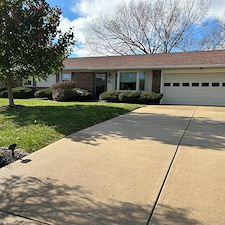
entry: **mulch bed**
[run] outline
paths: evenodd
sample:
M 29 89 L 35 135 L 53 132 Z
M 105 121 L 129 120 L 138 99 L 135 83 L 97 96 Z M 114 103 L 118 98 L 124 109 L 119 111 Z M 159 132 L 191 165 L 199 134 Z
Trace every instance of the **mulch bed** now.
M 0 168 L 9 164 L 17 160 L 21 159 L 25 156 L 26 156 L 30 154 L 21 149 L 15 149 L 14 152 L 14 158 L 12 155 L 12 151 L 5 147 L 0 147 Z

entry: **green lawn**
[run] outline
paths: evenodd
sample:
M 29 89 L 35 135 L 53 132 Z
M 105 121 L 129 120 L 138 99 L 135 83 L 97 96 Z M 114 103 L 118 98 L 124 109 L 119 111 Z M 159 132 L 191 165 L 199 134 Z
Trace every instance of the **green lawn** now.
M 14 104 L 22 105 L 26 107 L 7 108 L 1 107 L 8 104 L 8 99 L 0 99 L 0 145 L 6 147 L 12 143 L 16 143 L 18 147 L 29 152 L 35 151 L 65 136 L 90 126 L 117 116 L 133 110 L 141 106 L 142 105 L 107 103 L 100 103 L 96 102 L 91 103 L 77 102 L 56 102 L 44 100 L 26 100 L 16 99 Z

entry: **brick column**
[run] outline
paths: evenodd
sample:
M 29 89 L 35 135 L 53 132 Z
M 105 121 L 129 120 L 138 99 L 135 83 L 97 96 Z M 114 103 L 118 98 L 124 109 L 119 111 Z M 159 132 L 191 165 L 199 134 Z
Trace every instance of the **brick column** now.
M 161 70 L 153 70 L 152 86 L 152 91 L 158 93 L 160 93 L 161 77 Z

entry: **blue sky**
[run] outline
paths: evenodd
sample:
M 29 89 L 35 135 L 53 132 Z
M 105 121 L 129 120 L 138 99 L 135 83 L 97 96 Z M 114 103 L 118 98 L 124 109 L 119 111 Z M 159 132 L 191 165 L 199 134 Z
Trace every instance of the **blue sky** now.
M 122 2 L 128 2 L 131 0 L 45 0 L 52 6 L 57 6 L 62 9 L 62 13 L 60 29 L 66 31 L 71 27 L 74 27 L 75 31 L 75 37 L 77 41 L 77 45 L 72 56 L 89 56 L 91 55 L 87 50 L 80 48 L 81 44 L 85 42 L 85 38 L 88 34 L 88 25 L 93 18 L 96 17 L 102 13 L 109 13 L 113 11 L 118 3 Z M 225 13 L 225 0 L 211 0 L 211 6 L 209 12 L 209 17 L 213 17 L 222 15 L 222 13 Z M 140 0 L 135 0 L 138 1 Z
M 67 1 L 59 0 L 47 0 L 48 3 L 52 6 L 58 6 L 58 8 L 62 9 L 62 15 L 72 21 L 73 20 L 79 17 L 79 15 L 72 11 L 72 9 L 76 4 L 77 1 L 73 0 L 65 0 Z
M 65 0 L 67 1 L 61 0 L 45 0 L 52 6 L 57 6 L 62 9 L 62 12 L 63 16 L 67 18 L 71 21 L 79 17 L 80 16 L 79 12 L 79 8 L 76 13 L 74 10 L 74 9 L 77 5 L 81 5 L 82 8 L 82 4 L 84 5 L 88 3 L 90 3 L 90 7 L 92 6 L 97 7 L 97 5 L 102 3 L 103 1 L 101 0 Z M 212 14 L 216 14 L 220 12 L 225 11 L 225 0 L 212 0 L 210 12 Z M 106 4 L 111 5 L 113 8 L 115 4 L 114 5 L 113 1 L 105 0 L 104 1 L 108 3 L 102 5 L 103 11 Z M 115 3 L 120 2 L 123 0 L 114 0 Z

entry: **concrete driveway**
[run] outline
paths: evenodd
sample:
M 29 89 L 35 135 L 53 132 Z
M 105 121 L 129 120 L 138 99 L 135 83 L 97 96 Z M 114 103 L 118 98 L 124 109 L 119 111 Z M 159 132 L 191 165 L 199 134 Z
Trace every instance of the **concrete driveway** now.
M 94 126 L 76 133 L 42 149 L 30 155 L 22 161 L 18 161 L 0 170 L 0 225 L 16 225 L 51 224 L 62 225 L 66 224 L 85 225 L 212 225 L 225 225 L 225 107 L 169 106 L 158 105 L 146 107 Z

